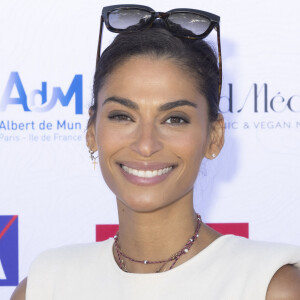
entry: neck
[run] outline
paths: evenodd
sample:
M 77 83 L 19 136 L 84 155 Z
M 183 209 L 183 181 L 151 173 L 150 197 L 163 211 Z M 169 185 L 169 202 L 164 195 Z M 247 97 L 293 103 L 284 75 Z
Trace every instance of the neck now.
M 154 261 L 167 259 L 182 248 L 190 237 L 194 234 L 197 222 L 195 213 L 193 207 L 193 198 L 192 191 L 181 199 L 166 207 L 152 212 L 138 212 L 131 210 L 127 207 L 119 200 L 118 201 L 119 225 L 119 242 L 121 249 L 124 253 L 132 258 L 139 260 L 150 260 Z M 139 273 L 155 272 L 160 267 L 156 265 L 144 265 L 126 260 L 126 266 L 130 272 Z

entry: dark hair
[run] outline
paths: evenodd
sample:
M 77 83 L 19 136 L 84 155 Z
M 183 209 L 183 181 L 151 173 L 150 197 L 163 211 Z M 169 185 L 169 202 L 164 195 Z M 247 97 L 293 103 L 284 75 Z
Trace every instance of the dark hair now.
M 143 30 L 125 31 L 118 34 L 112 43 L 103 52 L 98 62 L 94 76 L 93 91 L 93 102 L 90 108 L 94 113 L 88 121 L 88 127 L 95 121 L 97 109 L 97 96 L 99 91 L 103 86 L 107 78 L 117 66 L 129 58 L 138 55 L 148 55 L 159 58 L 161 57 L 171 59 L 184 70 L 191 73 L 195 79 L 199 92 L 207 99 L 209 111 L 209 120 L 212 122 L 216 120 L 218 116 L 218 93 L 219 75 L 218 62 L 215 53 L 206 41 L 200 40 L 181 38 L 175 36 L 170 32 L 160 26 L 152 28 L 148 28 Z

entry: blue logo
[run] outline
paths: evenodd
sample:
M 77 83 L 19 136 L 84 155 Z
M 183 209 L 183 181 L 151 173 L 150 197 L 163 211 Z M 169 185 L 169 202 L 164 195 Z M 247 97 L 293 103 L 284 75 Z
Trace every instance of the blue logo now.
M 75 114 L 82 114 L 83 112 L 82 80 L 82 75 L 75 75 L 66 94 L 65 95 L 60 87 L 53 87 L 52 91 L 52 95 L 48 102 L 47 95 L 47 82 L 42 82 L 41 89 L 36 89 L 32 91 L 28 97 L 26 93 L 20 77 L 18 72 L 11 72 L 10 76 L 7 83 L 1 100 L 0 101 L 0 111 L 5 111 L 8 105 L 21 105 L 26 112 L 32 111 L 37 112 L 45 112 L 51 110 L 56 104 L 59 99 L 62 106 L 68 106 L 72 99 L 74 94 L 75 98 Z M 18 97 L 12 97 L 11 95 L 14 88 L 18 91 Z
M 18 216 L 0 216 L 0 286 L 14 286 L 18 285 L 19 281 L 18 258 Z

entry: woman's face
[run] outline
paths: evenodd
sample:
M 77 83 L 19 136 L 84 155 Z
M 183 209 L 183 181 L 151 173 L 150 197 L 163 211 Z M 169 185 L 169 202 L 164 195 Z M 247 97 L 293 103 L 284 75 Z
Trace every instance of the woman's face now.
M 101 169 L 106 183 L 124 205 L 135 211 L 153 211 L 171 204 L 191 193 L 202 160 L 205 155 L 211 155 L 209 147 L 211 134 L 209 130 L 207 101 L 197 90 L 192 76 L 169 59 L 159 59 L 146 56 L 136 56 L 127 60 L 113 71 L 98 94 L 98 108 L 94 134 L 99 153 Z

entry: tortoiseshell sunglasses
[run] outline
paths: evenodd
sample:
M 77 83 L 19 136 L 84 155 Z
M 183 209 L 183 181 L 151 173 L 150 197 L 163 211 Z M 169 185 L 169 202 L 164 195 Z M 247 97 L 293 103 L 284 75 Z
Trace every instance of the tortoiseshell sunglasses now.
M 195 9 L 179 8 L 164 12 L 156 12 L 151 8 L 143 5 L 127 4 L 122 5 L 117 5 L 107 6 L 103 8 L 101 17 L 99 38 L 98 45 L 96 62 L 97 64 L 100 58 L 103 24 L 104 23 L 109 31 L 119 33 L 125 30 L 137 30 L 152 26 L 153 22 L 158 18 L 162 19 L 166 23 L 166 28 L 175 35 L 182 38 L 193 39 L 205 39 L 213 29 L 216 29 L 217 33 L 218 54 L 219 62 L 219 100 L 222 86 L 222 63 L 221 54 L 220 31 L 220 17 L 211 13 Z M 186 33 L 181 33 L 180 28 L 188 30 Z

